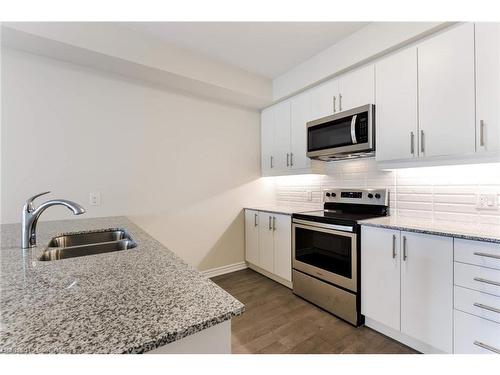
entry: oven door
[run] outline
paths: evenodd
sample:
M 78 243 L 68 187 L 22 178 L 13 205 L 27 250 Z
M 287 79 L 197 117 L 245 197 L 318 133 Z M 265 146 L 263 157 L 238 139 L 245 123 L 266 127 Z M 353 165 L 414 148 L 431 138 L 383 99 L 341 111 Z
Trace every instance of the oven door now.
M 374 147 L 372 126 L 373 122 L 373 105 L 368 105 L 316 120 L 307 123 L 307 157 L 314 158 L 331 157 L 337 155 L 344 155 L 353 154 L 357 152 L 368 152 L 373 151 Z
M 357 291 L 357 234 L 352 231 L 352 227 L 345 227 L 346 229 L 350 228 L 351 232 L 340 230 L 341 226 L 312 222 L 308 222 L 301 220 L 294 220 L 292 227 L 292 244 L 293 268 L 300 271 L 349 290 L 355 292 Z

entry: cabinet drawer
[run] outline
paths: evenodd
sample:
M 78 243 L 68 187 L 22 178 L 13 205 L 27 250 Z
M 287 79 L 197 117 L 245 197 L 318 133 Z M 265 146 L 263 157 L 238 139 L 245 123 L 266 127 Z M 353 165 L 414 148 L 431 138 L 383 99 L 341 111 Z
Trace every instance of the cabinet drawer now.
M 500 323 L 500 297 L 489 294 L 471 290 L 463 287 L 455 286 L 454 289 L 454 308 L 468 313 Z
M 500 244 L 469 240 L 455 239 L 454 248 L 454 260 L 465 263 L 492 268 L 499 269 L 500 271 Z
M 454 262 L 454 284 L 474 290 L 500 296 L 500 270 L 493 269 L 472 265 Z
M 454 353 L 461 354 L 489 354 L 496 353 L 500 354 L 500 324 L 484 319 L 456 310 L 454 312 Z

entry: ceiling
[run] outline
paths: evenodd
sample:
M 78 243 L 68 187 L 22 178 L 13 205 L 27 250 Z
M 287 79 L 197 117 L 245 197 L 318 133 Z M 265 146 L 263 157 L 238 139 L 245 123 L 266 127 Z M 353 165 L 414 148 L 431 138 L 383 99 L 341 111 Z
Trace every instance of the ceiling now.
M 262 76 L 272 78 L 276 77 L 365 26 L 367 22 L 129 22 L 122 25 L 145 34 L 153 35 L 169 43 Z

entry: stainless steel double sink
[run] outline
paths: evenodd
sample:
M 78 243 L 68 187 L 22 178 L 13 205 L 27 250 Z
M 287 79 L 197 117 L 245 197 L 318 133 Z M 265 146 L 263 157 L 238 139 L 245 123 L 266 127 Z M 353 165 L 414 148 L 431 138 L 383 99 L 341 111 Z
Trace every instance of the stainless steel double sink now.
M 88 232 L 69 233 L 52 238 L 38 260 L 43 261 L 49 261 L 76 257 L 92 255 L 130 249 L 135 248 L 137 245 L 126 230 L 110 228 L 101 230 Z

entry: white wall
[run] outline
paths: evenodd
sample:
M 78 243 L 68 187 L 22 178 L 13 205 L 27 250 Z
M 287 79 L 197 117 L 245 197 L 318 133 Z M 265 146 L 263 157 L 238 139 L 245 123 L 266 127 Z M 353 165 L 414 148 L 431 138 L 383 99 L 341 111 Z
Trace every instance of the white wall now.
M 492 210 L 476 210 L 476 193 L 496 194 L 500 200 L 500 164 L 459 165 L 405 169 L 390 171 L 380 171 L 374 159 L 363 159 L 355 161 L 328 162 L 326 176 L 313 175 L 305 176 L 275 177 L 277 201 L 283 204 L 309 205 L 315 208 L 321 206 L 321 191 L 330 188 L 390 188 L 390 205 L 392 214 L 437 221 L 451 221 L 469 227 L 474 225 L 483 229 L 496 232 L 500 231 L 500 209 Z M 312 192 L 313 200 L 307 201 L 307 190 Z
M 78 66 L 10 49 L 4 49 L 2 72 L 2 121 L 1 218 L 3 223 L 18 222 L 22 204 L 27 197 L 41 191 L 52 190 L 53 194 L 44 198 L 63 197 L 81 203 L 88 211 L 84 217 L 129 215 L 140 225 L 195 267 L 206 269 L 243 261 L 243 220 L 241 209 L 245 203 L 260 203 L 273 199 L 272 186 L 266 186 L 266 180 L 260 178 L 260 117 L 258 113 L 153 88 Z M 51 208 L 44 215 L 43 220 L 75 218 L 65 208 Z M 102 192 L 102 206 L 89 206 L 89 195 L 91 191 Z
M 438 22 L 372 22 L 363 28 L 279 76 L 273 79 L 273 99 L 277 100 L 295 93 L 341 72 L 380 56 L 422 37 L 434 32 L 446 26 L 446 23 Z

